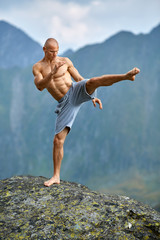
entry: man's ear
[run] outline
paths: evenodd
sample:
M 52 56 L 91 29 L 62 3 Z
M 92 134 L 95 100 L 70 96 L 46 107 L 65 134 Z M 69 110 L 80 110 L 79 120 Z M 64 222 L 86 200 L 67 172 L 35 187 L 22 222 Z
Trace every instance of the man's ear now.
M 46 48 L 44 45 L 43 50 L 45 53 Z

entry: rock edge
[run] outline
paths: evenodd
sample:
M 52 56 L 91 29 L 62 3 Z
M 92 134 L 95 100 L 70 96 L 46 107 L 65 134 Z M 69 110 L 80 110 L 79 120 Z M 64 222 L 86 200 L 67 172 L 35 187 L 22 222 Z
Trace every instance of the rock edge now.
M 0 224 L 0 239 L 85 239 L 112 239 L 110 240 L 119 239 L 160 239 L 160 214 L 148 206 L 137 201 L 124 196 L 102 194 L 90 190 L 86 187 L 80 184 L 63 181 L 62 180 L 60 185 L 53 185 L 48 188 L 43 186 L 43 182 L 47 179 L 43 177 L 23 176 L 16 176 L 9 179 L 0 180 L 0 209 L 1 213 Z

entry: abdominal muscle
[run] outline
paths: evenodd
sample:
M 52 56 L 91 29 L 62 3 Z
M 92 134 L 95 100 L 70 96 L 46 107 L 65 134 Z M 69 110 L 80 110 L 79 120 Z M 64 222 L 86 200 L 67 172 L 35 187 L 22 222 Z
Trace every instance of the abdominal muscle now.
M 55 100 L 59 101 L 68 91 L 72 85 L 72 80 L 70 75 L 67 71 L 64 75 L 55 77 L 54 78 L 48 85 L 46 88 L 48 91 L 52 96 Z

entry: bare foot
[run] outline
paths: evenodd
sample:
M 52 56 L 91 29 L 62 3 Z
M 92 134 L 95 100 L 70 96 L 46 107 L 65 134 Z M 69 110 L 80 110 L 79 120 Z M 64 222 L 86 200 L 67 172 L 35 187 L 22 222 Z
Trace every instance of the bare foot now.
M 128 72 L 126 74 L 126 78 L 129 80 L 134 81 L 135 79 L 135 75 L 139 73 L 141 71 L 139 69 L 135 67 L 136 68 L 134 68 Z
M 49 180 L 44 182 L 44 186 L 48 187 L 52 185 L 53 184 L 60 184 L 60 179 L 58 177 L 54 177 L 54 176 Z

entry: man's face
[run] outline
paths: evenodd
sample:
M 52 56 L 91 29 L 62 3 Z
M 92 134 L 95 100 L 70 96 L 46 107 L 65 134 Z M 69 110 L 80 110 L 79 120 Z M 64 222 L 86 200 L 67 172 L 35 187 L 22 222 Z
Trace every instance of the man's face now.
M 54 60 L 55 59 L 57 55 L 59 50 L 59 46 L 56 44 L 54 44 L 47 47 L 44 47 L 44 50 L 46 55 L 49 60 Z

